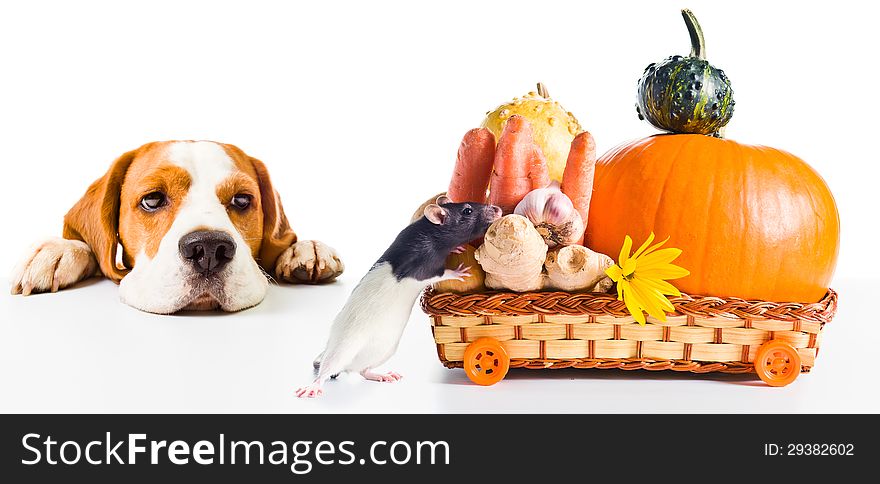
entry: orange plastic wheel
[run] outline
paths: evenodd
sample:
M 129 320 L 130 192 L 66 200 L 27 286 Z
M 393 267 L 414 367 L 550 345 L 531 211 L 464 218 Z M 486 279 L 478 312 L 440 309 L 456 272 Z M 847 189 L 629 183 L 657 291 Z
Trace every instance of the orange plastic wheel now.
M 464 368 L 469 379 L 476 384 L 485 386 L 492 385 L 502 380 L 506 375 L 509 369 L 510 359 L 507 352 L 500 342 L 492 338 L 484 337 L 473 342 L 465 349 L 464 358 Z
M 778 387 L 788 385 L 796 379 L 801 371 L 801 361 L 796 349 L 786 342 L 779 340 L 772 340 L 763 344 L 758 348 L 754 362 L 756 371 L 761 380 L 769 385 Z

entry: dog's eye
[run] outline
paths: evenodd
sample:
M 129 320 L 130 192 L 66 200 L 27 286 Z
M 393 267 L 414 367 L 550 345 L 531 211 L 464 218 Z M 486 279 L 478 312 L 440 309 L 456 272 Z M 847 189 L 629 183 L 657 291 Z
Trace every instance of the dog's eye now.
M 467 207 L 463 209 L 462 212 L 464 215 L 470 215 L 474 212 L 473 211 L 470 207 Z
M 232 197 L 230 204 L 234 209 L 243 210 L 249 207 L 253 198 L 249 195 L 245 194 L 237 194 Z
M 157 210 L 167 204 L 167 199 L 166 195 L 162 192 L 156 191 L 157 192 L 152 192 L 141 198 L 140 205 L 142 209 L 148 212 L 152 212 Z

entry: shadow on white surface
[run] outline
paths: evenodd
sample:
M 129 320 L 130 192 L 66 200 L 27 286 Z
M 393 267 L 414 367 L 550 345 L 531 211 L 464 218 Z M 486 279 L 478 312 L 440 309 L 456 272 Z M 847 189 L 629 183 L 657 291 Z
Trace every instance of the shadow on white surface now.
M 687 372 L 680 372 L 669 370 L 632 370 L 610 369 L 586 369 L 568 368 L 543 370 L 537 369 L 511 368 L 503 381 L 508 382 L 513 381 L 552 380 L 589 380 L 602 381 L 615 380 L 628 381 L 632 380 L 647 381 L 661 380 L 688 381 L 708 380 L 738 384 L 742 383 L 764 385 L 754 373 L 748 374 L 734 374 L 712 373 L 699 374 Z M 445 383 L 475 385 L 465 376 L 462 369 L 451 369 L 450 373 L 460 374 L 462 378 L 457 376 L 449 378 Z
M 358 276 L 346 274 L 339 282 L 323 286 L 272 286 L 264 303 L 240 313 L 190 313 L 174 316 L 159 316 L 139 311 L 119 303 L 117 286 L 107 280 L 93 279 L 58 293 L 26 297 L 6 295 L 0 296 L 0 412 L 21 412 L 294 413 L 307 412 L 334 413 L 540 413 L 575 412 L 579 413 L 662 412 L 680 413 L 803 412 L 880 412 L 877 385 L 872 383 L 873 347 L 865 337 L 874 321 L 871 299 L 880 284 L 869 281 L 842 281 L 834 286 L 841 294 L 840 313 L 826 328 L 816 367 L 785 388 L 769 388 L 754 375 L 698 374 L 671 371 L 574 369 L 543 370 L 513 369 L 501 383 L 486 388 L 470 383 L 462 369 L 447 369 L 439 363 L 427 316 L 415 307 L 397 354 L 383 368 L 404 374 L 400 383 L 367 382 L 358 375 L 346 374 L 326 384 L 324 397 L 316 400 L 295 399 L 294 389 L 313 380 L 312 360 L 322 349 L 331 321 L 349 294 Z

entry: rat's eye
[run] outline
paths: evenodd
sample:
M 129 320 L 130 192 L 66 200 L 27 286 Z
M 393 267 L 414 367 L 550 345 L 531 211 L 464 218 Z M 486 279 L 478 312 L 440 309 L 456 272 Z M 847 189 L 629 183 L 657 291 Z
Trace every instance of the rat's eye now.
M 233 208 L 240 210 L 245 210 L 250 206 L 252 199 L 251 195 L 245 194 L 237 194 L 232 197 L 230 204 Z
M 164 206 L 168 203 L 167 196 L 163 192 L 155 191 L 143 196 L 140 202 L 140 207 L 147 212 L 153 212 Z
M 463 215 L 469 215 L 473 213 L 473 210 L 469 207 L 467 207 L 462 210 Z

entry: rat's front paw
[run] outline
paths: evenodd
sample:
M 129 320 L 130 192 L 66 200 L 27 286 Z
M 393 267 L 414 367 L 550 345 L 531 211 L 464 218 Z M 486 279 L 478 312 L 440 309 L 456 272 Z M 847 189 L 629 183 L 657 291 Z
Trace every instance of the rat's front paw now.
M 276 262 L 275 275 L 277 279 L 293 283 L 301 283 L 314 284 L 332 281 L 344 271 L 344 265 L 334 249 L 318 241 L 307 240 L 297 242 L 282 253 Z
M 471 276 L 470 270 L 470 266 L 464 266 L 463 264 L 459 264 L 459 266 L 455 270 L 451 270 L 447 269 L 443 275 L 442 279 L 448 280 L 452 280 L 463 281 L 467 278 Z
M 59 238 L 50 238 L 32 247 L 13 272 L 12 278 L 11 293 L 26 295 L 49 291 L 53 292 L 71 285 L 85 278 L 96 274 L 98 266 L 93 253 L 88 245 L 82 241 Z

